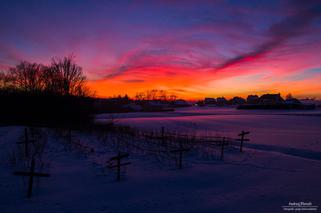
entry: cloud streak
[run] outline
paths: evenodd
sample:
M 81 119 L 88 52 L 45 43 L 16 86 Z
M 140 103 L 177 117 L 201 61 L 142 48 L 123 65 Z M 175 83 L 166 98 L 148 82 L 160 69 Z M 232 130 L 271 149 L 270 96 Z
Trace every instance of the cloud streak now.
M 104 77 L 107 78 L 114 78 L 128 73 L 133 70 L 143 70 L 164 68 L 177 69 L 200 69 L 206 67 L 210 67 L 210 59 L 202 55 L 202 51 L 210 48 L 211 46 L 209 42 L 202 40 L 198 40 L 186 38 L 183 39 L 179 38 L 157 38 L 153 39 L 149 39 L 143 42 L 145 47 L 135 49 L 127 52 L 121 57 L 115 67 L 111 69 L 109 74 Z
M 294 14 L 271 26 L 268 31 L 268 34 L 270 38 L 269 40 L 255 47 L 252 51 L 242 54 L 238 55 L 223 62 L 219 64 L 214 68 L 217 70 L 221 70 L 229 67 L 247 62 L 253 61 L 264 56 L 274 49 L 283 44 L 290 39 L 297 36 L 303 34 L 305 29 L 312 23 L 312 21 L 321 16 L 321 3 L 316 3 L 315 1 L 311 1 L 309 7 L 299 10 Z

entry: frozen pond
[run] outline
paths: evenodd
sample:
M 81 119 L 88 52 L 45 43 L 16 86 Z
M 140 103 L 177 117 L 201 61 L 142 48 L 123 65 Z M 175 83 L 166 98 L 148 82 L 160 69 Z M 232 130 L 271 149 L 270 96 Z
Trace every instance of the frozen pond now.
M 160 129 L 163 125 L 166 130 L 192 134 L 221 135 L 229 137 L 236 137 L 239 132 L 243 130 L 250 131 L 251 144 L 256 145 L 260 148 L 275 150 L 283 149 L 287 148 L 312 151 L 321 152 L 321 110 L 237 110 L 233 108 L 205 108 L 190 107 L 179 109 L 173 112 L 147 113 L 137 113 L 113 114 L 112 116 L 117 123 L 129 125 L 144 129 Z M 96 116 L 98 121 L 102 121 L 110 119 L 111 115 L 105 114 Z

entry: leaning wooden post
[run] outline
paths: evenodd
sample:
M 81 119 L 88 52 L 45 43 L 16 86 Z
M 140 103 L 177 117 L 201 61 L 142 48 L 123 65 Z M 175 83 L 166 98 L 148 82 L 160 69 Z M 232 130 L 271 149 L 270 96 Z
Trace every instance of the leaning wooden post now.
M 182 169 L 182 157 L 183 157 L 182 153 L 181 149 L 182 151 L 182 142 L 183 141 L 179 140 L 179 145 L 180 149 L 179 154 L 179 169 Z
M 29 156 L 29 145 L 27 144 L 31 143 L 33 143 L 36 141 L 34 140 L 30 140 L 28 135 L 28 131 L 26 127 L 25 129 L 24 134 L 24 140 L 16 143 L 19 144 L 24 144 L 25 156 L 27 159 Z
M 164 131 L 165 131 L 163 126 L 162 125 L 161 132 L 163 138 L 164 136 Z
M 35 167 L 35 163 L 34 158 L 32 158 L 30 171 L 30 175 L 28 187 L 28 192 L 27 196 L 29 199 L 32 195 L 33 180 Z
M 243 146 L 244 138 L 244 134 L 243 134 L 241 136 L 240 152 L 244 151 L 243 150 Z M 243 133 L 243 130 L 242 132 Z
M 244 151 L 243 150 L 243 145 L 244 141 L 249 141 L 249 139 L 246 139 L 243 137 L 251 132 L 247 132 L 243 131 L 238 135 L 242 137 L 241 138 L 236 140 L 240 141 L 240 152 Z
M 223 160 L 224 158 L 224 150 L 225 142 L 225 138 L 224 136 L 221 144 L 221 153 L 220 160 Z
M 122 153 L 118 152 L 117 156 L 112 157 L 108 162 L 109 164 L 110 162 L 109 168 L 116 168 L 117 171 L 115 172 L 117 173 L 116 176 L 117 181 L 120 181 L 120 172 L 121 166 L 125 166 L 130 164 L 130 162 L 122 163 L 121 164 L 121 159 L 128 157 L 129 155 L 128 153 L 120 154 Z M 115 161 L 115 164 L 112 163 Z
M 117 181 L 121 180 L 120 179 L 120 162 L 121 156 L 119 151 L 117 159 Z
M 165 134 L 164 127 L 161 128 L 161 134 L 162 142 L 164 145 L 165 139 Z
M 180 151 L 179 154 L 179 169 L 182 169 L 182 151 Z
M 182 164 L 183 152 L 186 152 L 190 150 L 186 148 L 181 148 L 179 149 L 178 149 L 170 151 L 170 152 L 175 153 L 179 153 L 179 157 L 178 168 L 181 169 L 182 169 Z

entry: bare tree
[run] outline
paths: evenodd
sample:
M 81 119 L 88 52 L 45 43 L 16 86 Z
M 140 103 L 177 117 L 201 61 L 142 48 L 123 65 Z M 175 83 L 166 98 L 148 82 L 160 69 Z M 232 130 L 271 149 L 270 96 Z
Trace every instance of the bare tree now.
M 18 89 L 21 89 L 25 91 L 32 92 L 38 92 L 43 90 L 45 86 L 43 79 L 42 79 L 44 67 L 42 64 L 32 63 L 25 61 L 23 61 L 15 67 L 9 69 L 9 73 L 5 78 L 7 82 L 7 83 L 11 81 Z
M 46 71 L 45 78 L 47 82 L 47 88 L 49 91 L 53 91 L 63 95 L 70 95 L 83 96 L 87 95 L 89 91 L 85 84 L 86 82 L 86 77 L 83 75 L 82 68 L 74 62 L 74 57 L 72 56 L 61 58 L 53 58 L 50 67 Z
M 146 100 L 155 100 L 156 98 L 156 90 L 152 89 L 154 90 L 147 90 L 146 93 Z
M 13 86 L 13 77 L 12 79 L 11 75 L 9 75 L 6 73 L 2 71 L 0 71 L 0 88 L 9 88 Z
M 6 74 L 4 72 L 0 72 L 0 88 L 5 88 L 6 86 Z
M 158 90 L 157 94 L 158 92 L 158 99 L 163 101 L 167 101 L 168 98 L 167 93 L 165 90 Z
M 94 93 L 90 91 L 86 84 L 86 77 L 83 75 L 82 68 L 74 62 L 73 56 L 70 56 L 62 58 L 53 58 L 50 66 L 45 66 L 41 64 L 24 61 L 19 64 L 15 67 L 9 69 L 7 73 L 3 72 L 0 72 L 0 88 L 5 89 L 12 88 L 21 90 L 25 92 L 33 93 L 38 92 L 42 92 L 51 93 L 59 95 L 91 96 L 94 96 Z
M 288 100 L 293 99 L 293 95 L 290 93 L 286 95 L 286 99 Z
M 143 92 L 138 92 L 140 93 L 136 93 L 135 98 L 137 101 L 141 101 L 145 100 L 145 93 Z
M 169 98 L 170 101 L 172 102 L 176 101 L 177 97 L 176 95 L 170 95 Z
M 177 96 L 173 94 L 168 94 L 167 91 L 163 90 L 153 89 L 152 90 L 148 90 L 144 92 L 142 92 L 136 93 L 135 99 L 138 101 L 147 100 L 151 100 L 165 101 L 175 101 L 177 98 Z

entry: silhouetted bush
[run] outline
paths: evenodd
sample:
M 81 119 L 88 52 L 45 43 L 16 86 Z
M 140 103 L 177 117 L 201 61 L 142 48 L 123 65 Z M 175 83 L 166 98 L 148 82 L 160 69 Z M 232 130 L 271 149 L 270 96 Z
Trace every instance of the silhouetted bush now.
M 18 91 L 10 91 L 7 93 L 3 91 L 0 93 L 1 103 L 0 119 L 2 124 L 24 124 L 48 126 L 61 126 L 80 125 L 84 125 L 89 122 L 90 122 L 91 118 L 93 99 L 88 97 L 72 96 L 62 96 L 44 93 L 34 94 Z

